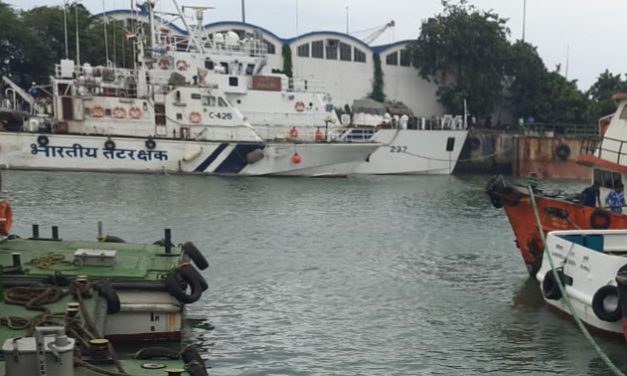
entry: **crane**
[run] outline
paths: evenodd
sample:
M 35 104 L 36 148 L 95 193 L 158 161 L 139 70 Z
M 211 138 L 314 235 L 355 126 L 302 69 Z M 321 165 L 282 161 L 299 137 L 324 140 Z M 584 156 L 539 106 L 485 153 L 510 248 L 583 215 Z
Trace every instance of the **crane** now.
M 362 38 L 361 38 L 364 43 L 369 44 L 374 41 L 380 36 L 389 28 L 393 28 L 395 26 L 395 22 L 396 21 L 392 20 L 382 25 L 367 29 L 353 32 L 351 34 L 355 35 L 356 34 L 361 34 L 368 33 Z

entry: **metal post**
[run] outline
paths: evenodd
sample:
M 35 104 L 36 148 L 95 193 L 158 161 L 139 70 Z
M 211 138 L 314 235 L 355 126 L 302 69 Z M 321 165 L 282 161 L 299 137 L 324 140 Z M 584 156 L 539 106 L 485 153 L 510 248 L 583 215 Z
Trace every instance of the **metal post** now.
M 18 252 L 14 252 L 11 254 L 12 258 L 12 266 L 17 267 L 21 266 L 21 254 Z
M 58 226 L 52 226 L 52 239 L 54 240 L 58 240 L 59 238 L 58 230 Z
M 242 6 L 241 4 L 242 10 L 242 22 L 244 23 L 246 22 L 245 17 L 245 0 L 242 0 Z
M 78 2 L 77 0 L 74 4 L 75 8 L 75 25 L 76 45 L 76 62 L 79 67 L 80 65 L 80 50 L 79 35 L 78 14 Z
M 39 226 L 37 224 L 33 224 L 32 227 L 32 238 L 34 239 L 38 239 L 39 237 Z
M 68 35 L 67 24 L 67 13 L 68 1 L 66 0 L 64 2 L 64 32 L 65 52 L 65 59 L 69 59 Z
M 525 39 L 526 19 L 526 0 L 523 0 L 523 16 L 522 35 L 522 40 L 524 43 Z
M 171 252 L 171 229 L 167 228 L 165 230 L 164 240 L 165 244 L 165 252 L 166 254 L 170 254 Z

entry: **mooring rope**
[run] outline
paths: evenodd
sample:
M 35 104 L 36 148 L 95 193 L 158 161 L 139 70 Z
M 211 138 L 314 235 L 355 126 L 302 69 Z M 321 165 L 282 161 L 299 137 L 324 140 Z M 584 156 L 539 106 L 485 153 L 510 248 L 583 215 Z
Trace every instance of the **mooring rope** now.
M 539 231 L 542 240 L 544 244 L 544 251 L 547 255 L 551 268 L 553 276 L 558 286 L 565 303 L 580 330 L 593 347 L 602 360 L 615 375 L 620 376 L 626 376 L 623 372 L 617 368 L 614 364 L 598 345 L 592 337 L 587 329 L 578 316 L 567 294 L 566 294 L 565 289 L 556 269 L 551 254 L 547 248 L 546 238 L 540 220 L 533 190 L 533 187 L 528 186 L 529 193 L 534 213 L 535 221 Z

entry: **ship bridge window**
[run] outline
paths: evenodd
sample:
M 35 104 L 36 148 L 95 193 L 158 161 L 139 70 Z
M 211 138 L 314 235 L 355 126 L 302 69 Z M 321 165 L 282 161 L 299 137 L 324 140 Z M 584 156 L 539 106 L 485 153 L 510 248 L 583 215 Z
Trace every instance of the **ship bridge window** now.
M 318 40 L 320 41 L 316 41 L 312 42 L 312 47 L 311 56 L 314 58 L 323 58 L 323 40 Z
M 221 62 L 220 65 L 222 68 L 222 72 L 225 74 L 229 74 L 229 67 L 228 63 L 225 62 Z
M 603 187 L 607 188 L 612 189 L 617 186 L 622 184 L 622 178 L 620 173 L 604 170 L 598 169 L 594 169 L 593 180 L 598 181 L 601 185 Z
M 238 77 L 229 77 L 229 86 L 232 86 L 237 87 L 238 85 Z
M 267 49 L 267 53 L 270 54 L 276 54 L 276 48 L 274 44 L 267 41 L 264 41 L 264 42 L 266 45 Z
M 191 99 L 201 100 L 199 99 L 201 99 L 201 95 L 198 93 L 192 93 L 191 95 Z
M 340 43 L 340 60 L 345 61 L 351 61 L 352 56 L 351 55 L 351 46 L 345 43 Z
M 386 57 L 386 64 L 389 65 L 398 65 L 398 53 L 396 52 L 389 54 Z
M 307 43 L 300 45 L 297 49 L 297 53 L 299 57 L 309 57 L 309 43 Z
M 357 62 L 366 62 L 366 55 L 364 52 L 357 48 L 354 48 L 354 61 Z
M 620 115 L 620 119 L 627 119 L 627 105 L 624 105 L 623 109 L 621 111 Z
M 227 101 L 223 98 L 222 97 L 218 97 L 218 106 L 221 107 L 227 107 L 229 106 Z
M 215 107 L 216 105 L 216 98 L 213 96 L 203 96 L 201 102 L 203 106 Z
M 246 75 L 252 75 L 254 71 L 254 64 L 247 64 L 245 72 Z
M 328 41 L 327 39 L 326 54 L 326 59 L 333 60 L 337 60 L 338 58 L 338 49 L 339 41 L 335 39 L 329 39 Z
M 400 65 L 402 66 L 409 67 L 410 65 L 410 56 L 409 51 L 408 51 L 404 49 L 400 51 Z
M 212 70 L 214 69 L 214 64 L 212 60 L 208 59 L 206 59 L 205 62 L 205 69 Z

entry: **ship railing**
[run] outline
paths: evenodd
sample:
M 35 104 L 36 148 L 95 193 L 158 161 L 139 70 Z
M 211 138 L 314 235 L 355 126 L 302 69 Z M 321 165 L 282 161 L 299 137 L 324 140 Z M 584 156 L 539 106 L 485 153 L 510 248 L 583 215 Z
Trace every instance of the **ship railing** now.
M 580 136 L 598 136 L 599 132 L 597 125 L 593 124 L 558 123 L 533 123 L 531 124 L 527 123 L 522 126 L 525 131 L 542 133 L 551 132 L 555 135 Z
M 593 155 L 601 159 L 621 164 L 625 161 L 627 161 L 627 141 L 609 137 L 602 137 L 604 138 L 590 139 L 584 150 L 585 141 L 582 145 L 582 149 L 581 154 L 588 154 Z
M 323 80 L 317 80 L 297 78 L 282 77 L 282 86 L 286 91 L 297 92 L 312 92 L 325 93 L 325 86 Z

